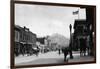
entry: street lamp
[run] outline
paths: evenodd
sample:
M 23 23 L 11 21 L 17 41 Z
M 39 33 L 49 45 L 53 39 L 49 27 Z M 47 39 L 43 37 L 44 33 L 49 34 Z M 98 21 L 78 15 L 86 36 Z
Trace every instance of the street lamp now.
M 73 59 L 72 50 L 72 35 L 71 37 L 72 31 L 71 32 L 72 28 L 72 25 L 70 23 L 69 27 L 70 31 L 70 40 L 69 49 L 70 55 L 70 59 Z

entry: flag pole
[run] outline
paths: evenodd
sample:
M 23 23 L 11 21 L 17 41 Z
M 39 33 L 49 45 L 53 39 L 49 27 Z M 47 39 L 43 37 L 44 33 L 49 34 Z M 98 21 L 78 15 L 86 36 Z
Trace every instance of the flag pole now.
M 77 14 L 77 19 L 80 19 L 79 11 L 80 9 L 79 7 L 76 12 L 75 10 L 73 13 L 73 15 Z

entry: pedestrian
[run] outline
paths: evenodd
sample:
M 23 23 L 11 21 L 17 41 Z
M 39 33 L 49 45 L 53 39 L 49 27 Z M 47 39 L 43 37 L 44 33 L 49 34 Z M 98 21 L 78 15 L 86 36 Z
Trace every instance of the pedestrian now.
M 39 54 L 39 50 L 40 50 L 38 46 L 37 45 L 36 56 L 40 55 Z
M 64 47 L 63 49 L 62 47 L 62 51 L 64 54 L 64 61 L 66 61 L 66 58 L 68 54 L 68 47 Z M 68 63 L 68 58 L 67 61 Z
M 58 49 L 59 53 L 59 56 L 61 54 L 60 49 Z

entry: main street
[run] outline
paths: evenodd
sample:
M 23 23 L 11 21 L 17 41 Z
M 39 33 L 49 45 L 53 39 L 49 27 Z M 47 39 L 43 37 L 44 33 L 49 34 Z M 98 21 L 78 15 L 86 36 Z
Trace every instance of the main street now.
M 58 51 L 50 51 L 52 52 L 48 52 L 43 54 L 44 53 L 39 53 L 39 55 L 38 56 L 34 55 L 30 56 L 19 56 L 15 58 L 15 64 L 18 65 L 32 65 L 45 64 L 49 64 L 60 63 L 64 63 L 64 55 L 61 53 L 59 56 Z M 67 56 L 68 60 L 68 63 L 72 62 L 76 62 L 89 61 L 93 61 L 94 60 L 93 57 L 87 56 L 80 57 L 80 56 L 79 52 L 73 52 L 74 59 L 69 59 L 69 55 Z

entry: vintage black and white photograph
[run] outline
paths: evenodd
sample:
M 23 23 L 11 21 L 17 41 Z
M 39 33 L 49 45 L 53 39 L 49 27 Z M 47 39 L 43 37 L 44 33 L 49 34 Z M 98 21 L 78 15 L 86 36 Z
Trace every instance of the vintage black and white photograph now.
M 95 60 L 95 56 L 94 37 L 95 33 L 94 28 L 94 11 L 87 7 L 83 8 L 85 7 L 63 6 L 57 6 L 45 5 L 27 4 L 20 4 L 16 3 L 14 7 L 15 12 L 14 15 L 14 30 L 15 34 L 14 39 L 14 62 L 15 66 L 28 65 L 32 65 L 51 64 L 61 64 L 66 63 L 66 64 L 70 63 L 85 62 L 90 62 Z

